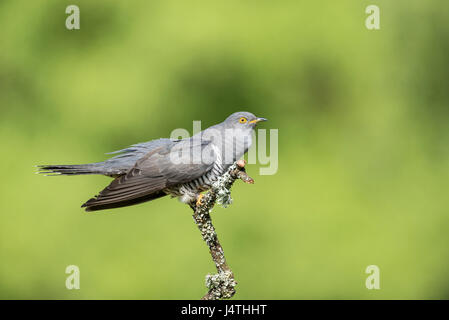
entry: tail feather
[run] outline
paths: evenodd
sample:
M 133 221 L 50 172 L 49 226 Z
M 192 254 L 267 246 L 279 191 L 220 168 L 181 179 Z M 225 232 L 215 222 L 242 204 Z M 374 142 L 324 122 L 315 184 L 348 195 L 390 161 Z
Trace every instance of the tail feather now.
M 75 175 L 96 174 L 105 174 L 104 170 L 100 167 L 93 164 L 86 164 L 84 165 L 39 165 L 37 173 L 41 174 L 50 175 Z

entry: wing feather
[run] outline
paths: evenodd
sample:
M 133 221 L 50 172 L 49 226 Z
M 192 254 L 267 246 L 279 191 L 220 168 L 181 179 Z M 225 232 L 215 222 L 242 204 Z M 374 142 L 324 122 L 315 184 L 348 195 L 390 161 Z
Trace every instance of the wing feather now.
M 146 154 L 140 159 L 135 164 L 126 174 L 119 177 L 114 180 L 103 190 L 95 197 L 87 201 L 82 207 L 86 207 L 86 211 L 98 210 L 126 206 L 151 200 L 166 195 L 163 191 L 165 188 L 192 181 L 202 176 L 212 169 L 215 156 L 211 147 L 210 141 L 195 141 L 195 139 L 186 139 L 167 144 L 154 149 Z M 198 154 L 202 157 L 198 160 Z

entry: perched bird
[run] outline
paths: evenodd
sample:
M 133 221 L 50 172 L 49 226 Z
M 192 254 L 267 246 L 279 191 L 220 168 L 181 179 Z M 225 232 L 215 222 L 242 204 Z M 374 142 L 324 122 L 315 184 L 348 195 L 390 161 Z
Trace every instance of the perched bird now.
M 258 117 L 248 112 L 237 112 L 230 115 L 225 121 L 201 131 L 189 138 L 176 140 L 164 138 L 136 144 L 124 149 L 109 153 L 117 155 L 103 162 L 79 165 L 44 165 L 38 166 L 40 173 L 51 175 L 73 175 L 96 174 L 109 176 L 115 178 L 105 189 L 82 205 L 86 211 L 91 211 L 115 208 L 133 205 L 152 200 L 168 195 L 178 197 L 184 202 L 200 201 L 202 191 L 208 190 L 215 181 L 237 160 L 250 148 L 252 141 L 252 133 L 257 123 L 267 119 Z

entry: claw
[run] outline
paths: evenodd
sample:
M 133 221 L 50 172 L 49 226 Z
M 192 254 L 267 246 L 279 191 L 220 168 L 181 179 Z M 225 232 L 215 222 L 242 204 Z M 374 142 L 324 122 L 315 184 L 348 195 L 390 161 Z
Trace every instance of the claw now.
M 199 195 L 196 202 L 196 206 L 201 206 L 203 204 L 202 201 L 201 201 L 204 196 L 204 194 L 199 194 Z
M 241 159 L 237 161 L 237 166 L 241 168 L 244 168 L 246 164 L 246 160 L 242 159 Z

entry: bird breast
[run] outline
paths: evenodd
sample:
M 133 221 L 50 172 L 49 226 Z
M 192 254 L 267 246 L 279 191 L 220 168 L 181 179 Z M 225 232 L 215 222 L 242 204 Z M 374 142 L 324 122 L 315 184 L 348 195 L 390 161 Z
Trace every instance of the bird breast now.
M 226 135 L 219 146 L 212 141 L 210 145 L 215 155 L 215 160 L 210 170 L 198 178 L 165 191 L 173 196 L 178 196 L 182 202 L 189 203 L 196 199 L 196 197 L 200 192 L 209 190 L 214 182 L 222 175 L 223 175 L 230 165 L 243 156 L 251 146 L 252 142 L 252 132 L 250 131 L 244 134 L 240 133 L 235 135 Z
M 211 169 L 203 175 L 198 178 L 170 189 L 164 190 L 166 193 L 179 197 L 181 201 L 185 203 L 189 203 L 196 199 L 196 197 L 200 192 L 209 190 L 214 182 L 224 173 L 226 169 L 227 169 L 222 160 L 222 155 L 218 147 L 212 144 L 211 145 L 213 150 L 216 157 Z

